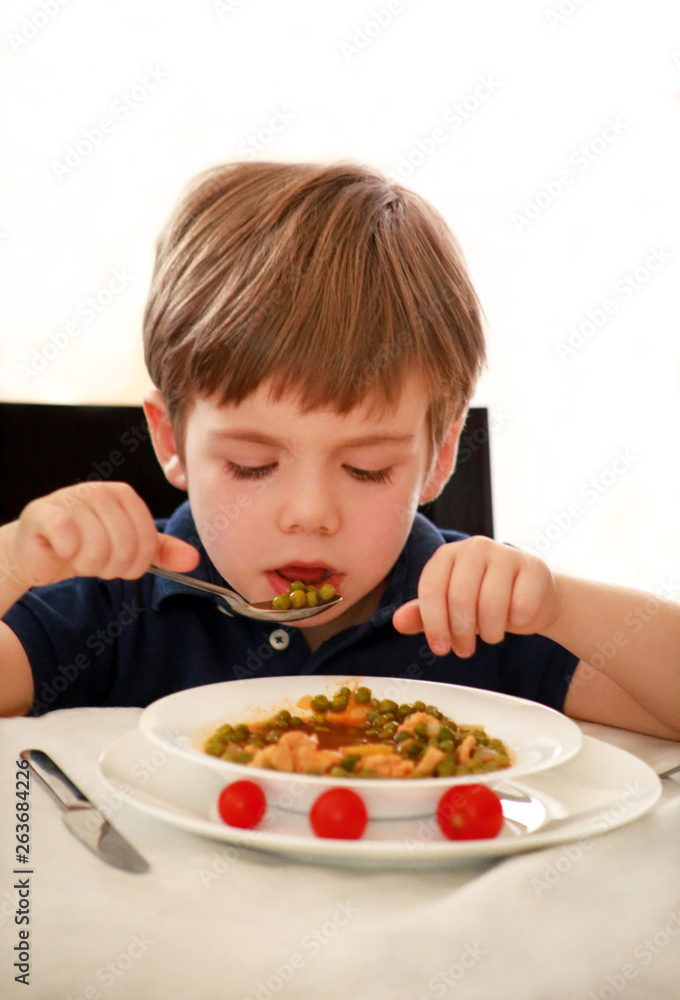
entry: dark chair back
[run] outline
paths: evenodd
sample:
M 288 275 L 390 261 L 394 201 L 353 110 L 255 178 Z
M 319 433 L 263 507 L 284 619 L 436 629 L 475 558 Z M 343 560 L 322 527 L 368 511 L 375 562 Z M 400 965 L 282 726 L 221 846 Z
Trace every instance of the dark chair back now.
M 21 403 L 0 403 L 0 524 L 15 519 L 28 502 L 64 486 L 94 479 L 122 480 L 130 483 L 147 503 L 155 517 L 168 517 L 186 495 L 169 484 L 161 471 L 152 448 L 148 427 L 141 406 L 73 405 Z M 441 496 L 422 510 L 441 527 L 450 527 L 472 534 L 492 535 L 491 492 L 487 409 L 473 408 L 462 436 L 457 469 Z

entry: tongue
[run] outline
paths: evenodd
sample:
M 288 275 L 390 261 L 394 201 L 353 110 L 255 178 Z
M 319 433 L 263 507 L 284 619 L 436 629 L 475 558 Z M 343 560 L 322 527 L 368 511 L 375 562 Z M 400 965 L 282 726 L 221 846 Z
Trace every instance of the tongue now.
M 326 580 L 330 574 L 325 569 L 319 568 L 308 568 L 288 566 L 279 570 L 279 575 L 290 582 L 299 580 L 307 585 L 320 583 Z

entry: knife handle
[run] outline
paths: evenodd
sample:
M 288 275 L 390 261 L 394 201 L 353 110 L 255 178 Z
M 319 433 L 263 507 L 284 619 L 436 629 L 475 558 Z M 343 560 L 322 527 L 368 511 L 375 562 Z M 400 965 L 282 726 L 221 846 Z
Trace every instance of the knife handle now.
M 21 751 L 20 757 L 28 762 L 30 768 L 41 780 L 57 800 L 67 809 L 82 808 L 90 805 L 89 801 L 76 785 L 72 782 L 50 756 L 43 751 L 32 749 Z

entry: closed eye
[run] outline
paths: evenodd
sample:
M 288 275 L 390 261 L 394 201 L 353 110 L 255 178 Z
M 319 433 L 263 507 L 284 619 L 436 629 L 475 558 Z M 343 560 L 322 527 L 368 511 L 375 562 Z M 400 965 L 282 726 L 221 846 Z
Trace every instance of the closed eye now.
M 392 467 L 388 467 L 376 470 L 367 470 L 347 465 L 342 466 L 356 479 L 360 481 L 383 484 L 391 482 L 392 474 Z
M 229 460 L 226 463 L 227 468 L 234 478 L 243 480 L 252 479 L 261 479 L 271 474 L 276 468 L 278 463 L 274 462 L 259 466 L 247 466 L 239 465 Z

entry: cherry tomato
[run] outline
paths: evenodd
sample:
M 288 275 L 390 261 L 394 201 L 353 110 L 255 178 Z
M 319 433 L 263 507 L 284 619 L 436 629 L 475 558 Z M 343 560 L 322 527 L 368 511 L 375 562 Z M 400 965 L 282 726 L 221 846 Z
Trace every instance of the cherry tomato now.
M 439 800 L 437 811 L 437 821 L 441 830 L 446 837 L 453 840 L 484 839 L 496 837 L 503 826 L 503 815 L 501 802 L 497 795 L 488 786 L 480 784 L 469 784 L 450 787 Z
M 337 787 L 327 790 L 316 799 L 310 811 L 309 818 L 312 829 L 318 837 L 337 839 L 359 839 L 363 834 L 368 821 L 368 814 L 364 803 L 360 796 L 350 789 Z
M 266 812 L 266 798 L 260 786 L 250 780 L 239 780 L 228 785 L 221 792 L 218 801 L 218 812 L 223 821 L 230 826 L 248 829 L 255 827 L 260 821 Z

